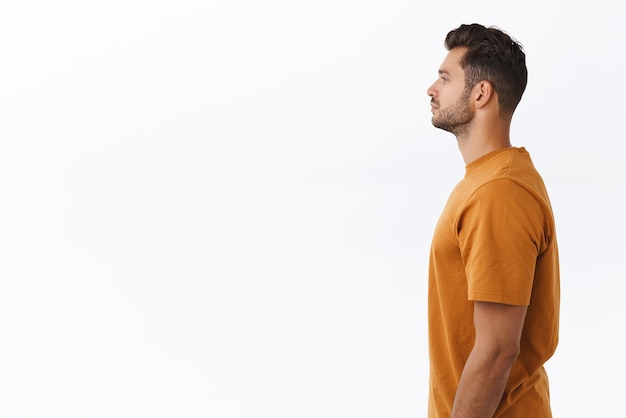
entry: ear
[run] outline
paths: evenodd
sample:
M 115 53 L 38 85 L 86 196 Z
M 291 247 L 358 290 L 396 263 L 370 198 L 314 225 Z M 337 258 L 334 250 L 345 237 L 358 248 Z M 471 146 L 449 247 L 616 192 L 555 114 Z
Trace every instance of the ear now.
M 483 80 L 475 85 L 474 90 L 474 104 L 476 108 L 483 108 L 493 100 L 496 96 L 495 92 L 492 85 L 489 81 Z

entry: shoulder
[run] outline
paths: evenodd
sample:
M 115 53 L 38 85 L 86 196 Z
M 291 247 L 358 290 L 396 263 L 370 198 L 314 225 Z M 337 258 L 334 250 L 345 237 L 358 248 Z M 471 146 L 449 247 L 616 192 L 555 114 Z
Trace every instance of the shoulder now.
M 489 181 L 476 188 L 472 194 L 467 200 L 458 214 L 456 225 L 456 229 L 459 236 L 473 235 L 480 232 L 479 236 L 503 239 L 507 237 L 527 237 L 539 247 L 543 248 L 550 242 L 554 232 L 554 220 L 550 209 L 535 193 L 523 184 L 509 178 L 501 178 Z
M 521 218 L 525 218 L 533 214 L 538 217 L 542 218 L 551 215 L 549 209 L 539 195 L 525 184 L 512 178 L 505 177 L 490 180 L 475 188 L 468 197 L 463 206 L 463 212 L 472 211 L 477 211 L 481 218 L 490 215 L 499 216 L 503 216 L 515 214 Z

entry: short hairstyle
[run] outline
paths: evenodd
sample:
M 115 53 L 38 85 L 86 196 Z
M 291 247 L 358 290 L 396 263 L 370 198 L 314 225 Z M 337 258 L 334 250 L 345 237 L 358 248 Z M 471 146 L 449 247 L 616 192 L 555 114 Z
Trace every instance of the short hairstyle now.
M 511 115 L 519 103 L 527 85 L 527 70 L 523 48 L 521 44 L 504 32 L 495 27 L 488 27 L 478 24 L 465 24 L 449 32 L 445 39 L 445 47 L 449 50 L 458 47 L 467 47 L 466 52 L 460 63 L 465 73 L 466 88 L 471 88 L 481 81 L 485 80 L 490 82 L 497 94 L 499 107 L 502 114 Z

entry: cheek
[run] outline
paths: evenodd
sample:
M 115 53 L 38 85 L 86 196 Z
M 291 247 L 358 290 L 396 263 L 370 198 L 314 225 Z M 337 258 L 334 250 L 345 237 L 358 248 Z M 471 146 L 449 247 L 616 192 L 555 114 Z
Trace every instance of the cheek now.
M 448 86 L 440 91 L 439 98 L 442 104 L 444 103 L 448 105 L 456 103 L 463 94 L 452 86 Z
M 443 89 L 440 93 L 438 99 L 441 106 L 446 106 L 450 101 L 449 93 L 447 90 Z

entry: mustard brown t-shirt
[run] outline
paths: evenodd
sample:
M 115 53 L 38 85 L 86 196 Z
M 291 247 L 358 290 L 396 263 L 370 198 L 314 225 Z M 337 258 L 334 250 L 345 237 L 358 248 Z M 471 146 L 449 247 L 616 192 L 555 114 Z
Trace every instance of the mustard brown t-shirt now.
M 521 338 L 519 357 L 514 364 L 502 399 L 495 416 L 505 418 L 551 418 L 548 383 L 543 364 L 554 354 L 558 339 L 559 307 L 559 265 L 554 219 L 548 195 L 542 179 L 524 148 L 503 148 L 484 155 L 467 165 L 465 177 L 453 190 L 436 226 L 431 249 L 429 272 L 429 336 L 430 370 L 429 418 L 449 418 L 460 376 L 474 343 L 473 301 L 493 302 L 528 307 Z

